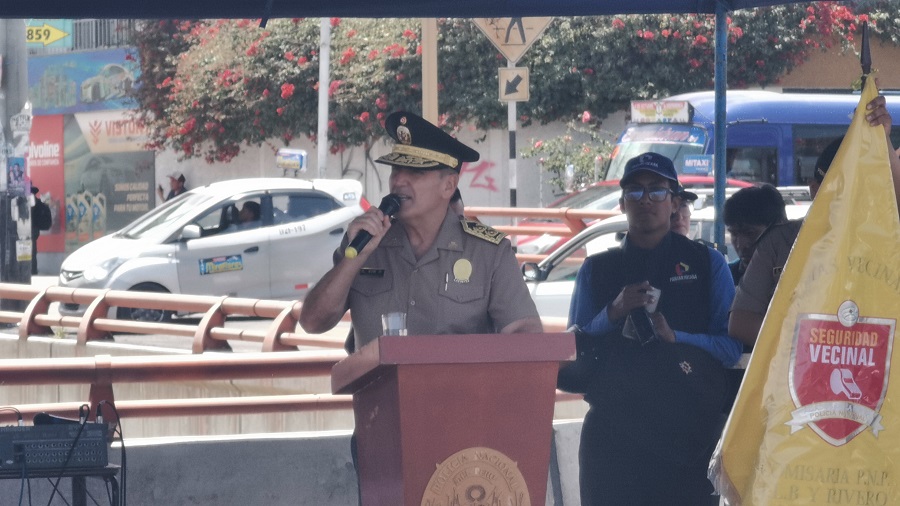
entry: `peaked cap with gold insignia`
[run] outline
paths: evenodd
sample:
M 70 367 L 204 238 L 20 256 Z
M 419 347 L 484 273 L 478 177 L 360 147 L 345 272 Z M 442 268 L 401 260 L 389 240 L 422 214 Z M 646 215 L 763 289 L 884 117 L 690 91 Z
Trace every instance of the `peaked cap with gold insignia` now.
M 479 153 L 459 141 L 441 129 L 419 116 L 410 112 L 398 111 L 388 116 L 385 122 L 386 131 L 395 141 L 392 152 L 375 160 L 379 163 L 421 170 L 433 170 L 447 168 L 453 169 L 459 172 L 463 162 L 474 162 L 480 158 Z

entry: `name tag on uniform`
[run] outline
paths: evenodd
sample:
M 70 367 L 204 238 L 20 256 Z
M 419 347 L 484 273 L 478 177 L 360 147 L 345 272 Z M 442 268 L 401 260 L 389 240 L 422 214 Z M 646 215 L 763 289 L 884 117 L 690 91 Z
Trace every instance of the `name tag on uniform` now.
M 365 276 L 383 277 L 385 271 L 384 269 L 368 268 L 360 268 L 360 275 Z

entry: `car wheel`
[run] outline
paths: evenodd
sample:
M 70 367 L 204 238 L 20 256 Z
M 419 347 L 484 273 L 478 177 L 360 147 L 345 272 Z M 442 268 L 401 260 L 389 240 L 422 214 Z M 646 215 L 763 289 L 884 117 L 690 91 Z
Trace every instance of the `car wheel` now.
M 171 321 L 172 315 L 172 311 L 141 308 L 136 308 L 120 307 L 117 311 L 117 318 L 123 320 L 129 320 L 147 322 L 167 322 Z M 131 288 L 130 291 L 142 291 L 149 292 L 170 293 L 163 287 L 154 283 L 141 283 Z

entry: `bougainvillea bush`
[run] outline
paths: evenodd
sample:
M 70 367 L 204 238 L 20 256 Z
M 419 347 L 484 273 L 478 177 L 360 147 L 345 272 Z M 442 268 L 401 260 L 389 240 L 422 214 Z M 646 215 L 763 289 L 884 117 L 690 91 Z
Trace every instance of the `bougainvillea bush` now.
M 140 115 L 150 128 L 152 147 L 173 149 L 183 157 L 203 157 L 209 161 L 229 161 L 246 145 L 284 144 L 299 136 L 316 136 L 320 19 L 274 19 L 261 29 L 257 20 L 148 21 L 135 40 L 141 68 L 141 81 L 135 92 Z M 630 15 L 557 18 L 518 63 L 530 68 L 530 101 L 517 104 L 519 124 L 577 121 L 586 112 L 595 128 L 609 112 L 623 109 L 632 99 L 655 98 L 711 87 L 714 71 L 714 17 L 706 15 Z M 334 154 L 354 145 L 369 148 L 383 136 L 383 117 L 394 109 L 421 110 L 421 29 L 417 19 L 336 19 L 331 19 L 332 37 L 329 93 L 329 145 Z M 770 85 L 806 58 L 809 52 L 838 45 L 849 49 L 863 19 L 869 21 L 875 35 L 897 42 L 897 1 L 869 0 L 849 3 L 821 2 L 736 11 L 728 19 L 728 83 L 731 88 Z M 497 100 L 497 69 L 507 63 L 469 19 L 440 19 L 438 69 L 440 124 L 451 132 L 465 124 L 478 129 L 506 127 L 507 106 Z

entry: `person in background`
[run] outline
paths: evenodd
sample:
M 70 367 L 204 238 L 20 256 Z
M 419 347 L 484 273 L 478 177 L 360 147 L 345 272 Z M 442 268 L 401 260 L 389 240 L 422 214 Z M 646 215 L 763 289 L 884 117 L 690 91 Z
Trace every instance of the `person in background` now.
M 677 204 L 676 211 L 672 214 L 671 221 L 671 230 L 686 237 L 690 237 L 691 217 L 693 204 L 698 198 L 697 194 L 686 190 L 682 188 L 673 198 Z
M 715 250 L 671 231 L 671 221 L 681 189 L 672 160 L 656 153 L 647 153 L 628 160 L 621 181 L 620 207 L 628 219 L 628 232 L 621 246 L 587 258 L 578 273 L 570 310 L 569 325 L 577 325 L 595 347 L 596 365 L 585 387 L 585 401 L 591 406 L 584 419 L 579 452 L 581 504 L 585 506 L 626 505 L 718 505 L 706 473 L 709 459 L 721 431 L 721 413 L 726 393 L 725 370 L 740 358 L 741 345 L 727 335 L 727 314 L 735 290 L 724 257 Z M 633 329 L 646 328 L 645 338 L 629 329 L 629 321 Z M 650 319 L 646 326 L 637 323 Z
M 261 207 L 259 203 L 255 201 L 245 201 L 238 213 L 238 221 L 234 226 L 233 231 L 243 231 L 258 228 L 260 224 L 261 211 Z
M 52 215 L 50 207 L 37 196 L 40 191 L 38 187 L 32 185 L 31 192 L 33 194 L 34 204 L 31 208 L 31 231 L 32 253 L 32 266 L 31 271 L 32 275 L 38 274 L 37 263 L 37 244 L 41 231 L 50 230 L 52 223 Z
M 248 201 L 243 204 L 239 214 L 240 223 L 245 224 L 260 220 L 261 212 L 260 204 L 254 201 Z
M 774 226 L 760 239 L 750 262 L 737 288 L 729 318 L 728 333 L 750 347 L 755 344 L 767 310 L 794 242 L 802 225 L 802 221 L 789 221 L 783 224 Z M 898 207 L 900 209 L 900 157 L 893 147 L 890 137 L 892 119 L 886 107 L 885 97 L 878 96 L 866 105 L 867 113 L 866 118 L 871 126 L 883 126 L 887 140 L 889 160 Z M 811 197 L 814 198 L 841 144 L 843 137 L 836 139 L 823 150 L 815 164 L 814 177 L 809 183 Z
M 784 199 L 775 186 L 765 183 L 758 186 L 742 188 L 726 200 L 723 211 L 723 220 L 730 235 L 732 244 L 738 256 L 736 260 L 728 263 L 736 286 L 739 284 L 755 251 L 757 243 L 765 232 L 773 226 L 787 222 Z
M 170 190 L 168 194 L 164 196 L 162 185 L 158 185 L 157 192 L 158 197 L 164 201 L 168 201 L 177 196 L 184 193 L 188 190 L 185 185 L 186 179 L 183 173 L 179 172 L 174 172 L 168 175 L 169 180 Z

